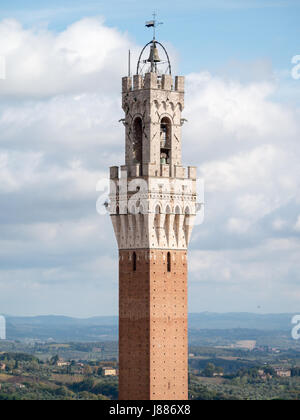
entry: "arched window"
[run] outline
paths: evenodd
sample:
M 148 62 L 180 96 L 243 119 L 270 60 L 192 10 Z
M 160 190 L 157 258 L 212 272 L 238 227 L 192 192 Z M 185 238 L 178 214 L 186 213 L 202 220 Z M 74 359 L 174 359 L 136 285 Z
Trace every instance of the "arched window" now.
M 142 164 L 142 139 L 143 135 L 142 120 L 140 117 L 136 117 L 134 121 L 133 126 L 133 156 L 135 163 L 139 163 Z
M 160 130 L 160 158 L 161 164 L 168 164 L 170 163 L 171 153 L 171 124 L 169 118 L 165 117 L 161 119 Z
M 136 271 L 137 265 L 137 259 L 135 251 L 133 254 L 133 271 Z
M 169 251 L 167 254 L 167 271 L 170 272 L 171 272 L 171 254 Z

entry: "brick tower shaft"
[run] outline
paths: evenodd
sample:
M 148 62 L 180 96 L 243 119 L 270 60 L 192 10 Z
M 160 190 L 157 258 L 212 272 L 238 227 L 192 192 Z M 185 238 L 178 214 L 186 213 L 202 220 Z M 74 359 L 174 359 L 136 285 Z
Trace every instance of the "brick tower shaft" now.
M 119 388 L 119 399 L 124 400 L 177 400 L 187 400 L 187 355 L 188 351 L 187 332 L 187 270 L 186 251 L 146 250 L 138 250 L 136 254 L 136 262 L 132 259 L 132 251 L 120 251 L 119 274 L 119 311 L 119 349 L 120 353 L 119 362 L 120 377 Z

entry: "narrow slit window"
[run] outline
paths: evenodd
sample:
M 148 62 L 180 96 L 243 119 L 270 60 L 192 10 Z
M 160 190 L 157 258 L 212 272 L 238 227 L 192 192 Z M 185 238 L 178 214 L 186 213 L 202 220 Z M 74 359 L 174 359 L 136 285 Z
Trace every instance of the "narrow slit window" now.
M 133 271 L 136 271 L 137 261 L 136 254 L 134 251 L 133 256 Z
M 160 129 L 160 160 L 161 164 L 170 164 L 171 152 L 171 125 L 170 120 L 166 117 L 165 117 L 161 120 Z
M 133 127 L 133 155 L 135 163 L 143 164 L 142 163 L 142 159 L 143 151 L 142 152 L 143 144 L 143 125 L 142 120 L 139 116 L 134 120 Z
M 167 254 L 167 271 L 170 272 L 171 272 L 171 255 L 169 251 Z

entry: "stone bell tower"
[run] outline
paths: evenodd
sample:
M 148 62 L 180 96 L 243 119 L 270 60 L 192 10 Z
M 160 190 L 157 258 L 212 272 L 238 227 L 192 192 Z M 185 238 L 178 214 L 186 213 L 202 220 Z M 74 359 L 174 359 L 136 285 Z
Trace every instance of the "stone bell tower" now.
M 154 38 L 144 48 L 139 59 L 136 76 L 122 78 L 122 107 L 126 116 L 122 121 L 125 127 L 125 166 L 110 168 L 111 189 L 110 194 L 110 212 L 119 250 L 119 400 L 186 400 L 188 396 L 187 276 L 187 249 L 196 212 L 196 167 L 183 168 L 181 160 L 181 129 L 183 124 L 182 113 L 184 106 L 184 76 L 172 77 L 170 62 L 165 48 Z M 150 47 L 149 60 L 143 60 L 143 53 Z M 167 70 L 162 74 L 160 67 L 167 62 Z M 159 60 L 161 53 L 166 55 L 166 61 Z

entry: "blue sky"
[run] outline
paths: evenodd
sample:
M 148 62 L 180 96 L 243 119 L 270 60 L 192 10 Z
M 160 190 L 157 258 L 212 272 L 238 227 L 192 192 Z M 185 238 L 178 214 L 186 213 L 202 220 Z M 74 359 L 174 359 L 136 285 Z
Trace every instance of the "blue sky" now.
M 3 1 L 0 11 L 0 55 L 6 59 L 6 80 L 0 80 L 0 312 L 20 315 L 55 314 L 78 316 L 111 315 L 117 313 L 117 248 L 109 218 L 96 213 L 95 204 L 99 194 L 96 190 L 97 181 L 107 176 L 109 166 L 124 164 L 124 131 L 118 120 L 123 116 L 120 104 L 120 81 L 126 70 L 128 49 L 132 49 L 134 60 L 142 46 L 151 39 L 151 32 L 143 26 L 155 9 L 164 24 L 159 27 L 158 38 L 168 47 L 175 72 L 186 75 L 186 107 L 184 116 L 188 121 L 183 130 L 183 163 L 196 165 L 205 183 L 206 211 L 204 224 L 194 229 L 190 252 L 189 307 L 191 312 L 211 311 L 300 312 L 300 210 L 299 191 L 300 79 L 292 79 L 292 57 L 300 54 L 299 1 L 263 0 L 163 1 L 59 1 Z
M 202 68 L 215 69 L 223 63 L 232 59 L 238 59 L 246 61 L 255 60 L 259 58 L 271 60 L 274 67 L 279 69 L 287 67 L 291 58 L 298 49 L 300 34 L 299 20 L 300 6 L 298 0 L 242 0 L 184 1 L 155 1 L 149 2 L 132 0 L 93 1 L 82 2 L 78 0 L 64 1 L 20 1 L 7 2 L 3 0 L 0 18 L 14 17 L 20 20 L 26 25 L 39 25 L 44 22 L 52 29 L 58 31 L 63 30 L 69 24 L 86 16 L 104 15 L 106 24 L 126 32 L 138 43 L 144 44 L 150 37 L 143 25 L 145 20 L 150 18 L 154 9 L 165 24 L 159 28 L 159 36 L 161 40 L 172 42 L 178 49 L 180 53 L 180 71 L 184 73 L 201 70 Z

